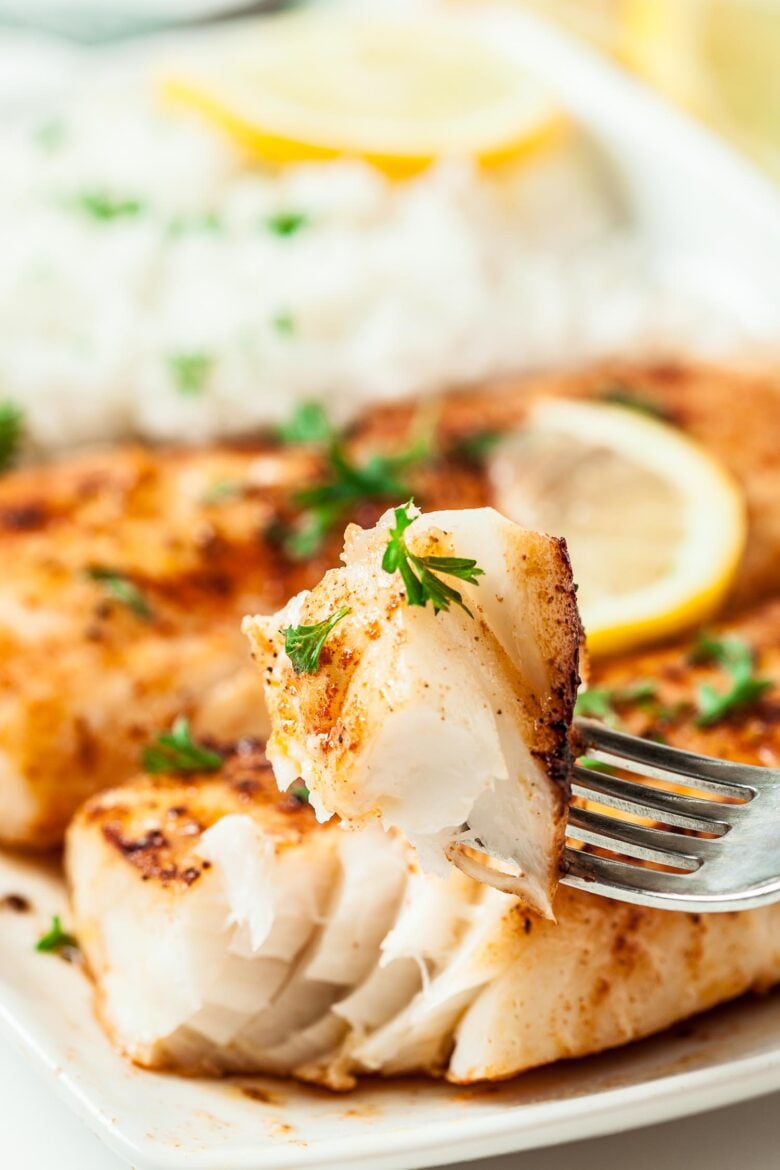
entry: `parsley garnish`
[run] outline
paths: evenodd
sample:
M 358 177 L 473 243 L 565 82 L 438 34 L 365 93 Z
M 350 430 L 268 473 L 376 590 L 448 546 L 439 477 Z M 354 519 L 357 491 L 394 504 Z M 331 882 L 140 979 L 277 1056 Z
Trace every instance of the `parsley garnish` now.
M 575 715 L 600 719 L 615 726 L 620 722 L 614 704 L 646 704 L 653 701 L 656 695 L 656 687 L 650 680 L 638 682 L 621 688 L 595 687 L 578 694 L 575 705 Z
M 300 405 L 288 421 L 279 425 L 276 429 L 276 435 L 283 442 L 289 444 L 300 444 L 323 443 L 328 442 L 334 438 L 334 432 L 330 424 L 325 410 L 321 403 L 315 402 L 307 402 Z
M 38 940 L 35 947 L 36 951 L 43 953 L 53 953 L 77 949 L 78 943 L 76 937 L 63 929 L 59 915 L 53 915 L 50 930 Z
M 272 233 L 280 237 L 290 237 L 309 224 L 309 218 L 305 213 L 297 212 L 287 212 L 283 211 L 269 216 L 264 221 L 265 227 Z
M 14 403 L 10 401 L 0 402 L 0 471 L 5 470 L 13 463 L 22 439 L 23 429 L 23 414 L 20 408 Z
M 362 464 L 355 463 L 346 452 L 340 437 L 330 426 L 323 408 L 316 404 L 306 404 L 297 410 L 290 423 L 278 428 L 277 434 L 286 442 L 318 442 L 327 445 L 325 454 L 326 462 L 324 474 L 320 481 L 295 493 L 293 503 L 303 511 L 294 523 L 276 522 L 267 531 L 269 539 L 282 547 L 288 556 L 296 560 L 307 559 L 319 551 L 330 533 L 343 519 L 351 506 L 368 501 L 388 501 L 410 495 L 410 489 L 402 473 L 429 455 L 429 445 L 421 442 L 396 455 L 372 455 Z
M 38 126 L 34 132 L 34 140 L 44 151 L 52 151 L 59 150 L 67 140 L 67 130 L 65 122 L 60 118 L 52 117 Z
M 310 803 L 310 796 L 309 789 L 303 781 L 297 781 L 288 789 L 288 793 L 300 802 L 308 804 Z
M 181 773 L 218 771 L 222 766 L 222 758 L 217 752 L 201 746 L 192 739 L 188 720 L 184 717 L 179 717 L 175 721 L 170 732 L 159 734 L 154 743 L 145 747 L 142 754 L 143 767 L 147 772 L 155 774 L 165 773 L 172 774 Z
M 109 222 L 122 218 L 130 218 L 138 216 L 144 212 L 145 206 L 142 201 L 136 198 L 124 197 L 115 197 L 106 191 L 94 190 L 80 192 L 76 199 L 75 206 L 96 220 L 104 222 Z
M 648 416 L 664 421 L 668 421 L 668 417 L 662 407 L 651 398 L 622 384 L 617 384 L 606 389 L 601 395 L 603 402 L 628 408 Z
M 481 465 L 503 436 L 497 431 L 483 430 L 464 435 L 454 441 L 449 453 L 457 459 L 461 459 L 472 464 Z
M 774 686 L 774 681 L 754 676 L 754 653 L 748 643 L 736 636 L 728 636 L 720 639 L 701 634 L 691 656 L 693 661 L 713 662 L 720 666 L 730 678 L 731 686 L 723 691 L 718 691 L 708 683 L 701 684 L 698 690 L 698 725 L 704 727 L 713 725 L 737 708 L 753 703 Z
M 415 518 L 408 515 L 412 500 L 404 505 L 395 509 L 395 527 L 391 528 L 387 545 L 382 560 L 382 569 L 389 573 L 399 572 L 405 587 L 407 604 L 414 606 L 424 606 L 430 601 L 436 614 L 443 610 L 448 611 L 452 602 L 457 604 L 473 617 L 471 612 L 464 602 L 461 593 L 440 579 L 439 573 L 454 577 L 472 584 L 478 584 L 477 578 L 485 573 L 478 567 L 474 559 L 457 557 L 419 556 L 409 550 L 403 535 Z
M 153 615 L 150 605 L 141 590 L 124 574 L 118 571 L 99 566 L 91 566 L 85 572 L 87 578 L 103 585 L 105 589 L 113 598 L 126 606 L 138 617 L 144 620 L 151 620 Z
M 295 331 L 296 326 L 294 317 L 289 311 L 279 311 L 273 317 L 271 322 L 276 332 L 283 336 L 291 336 Z
M 215 363 L 215 358 L 210 354 L 203 352 L 183 352 L 169 356 L 168 361 L 169 371 L 180 394 L 197 396 L 203 392 Z
M 290 626 L 281 631 L 285 637 L 284 648 L 296 674 L 312 674 L 317 671 L 324 644 L 335 625 L 351 612 L 350 607 L 343 607 L 329 617 L 313 625 Z

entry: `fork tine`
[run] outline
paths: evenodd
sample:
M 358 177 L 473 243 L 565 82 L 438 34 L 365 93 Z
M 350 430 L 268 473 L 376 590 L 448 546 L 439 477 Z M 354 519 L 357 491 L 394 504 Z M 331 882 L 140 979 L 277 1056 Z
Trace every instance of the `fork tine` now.
M 594 720 L 577 718 L 577 729 L 588 746 L 619 758 L 619 766 L 629 771 L 634 771 L 653 778 L 679 783 L 686 782 L 688 786 L 743 800 L 750 799 L 766 781 L 766 770 L 748 765 L 741 765 L 697 754 L 623 733 Z
M 665 824 L 695 831 L 720 834 L 727 832 L 736 812 L 743 806 L 722 804 L 668 792 L 610 775 L 604 772 L 574 765 L 572 791 L 577 795 L 648 819 L 661 821 Z
M 642 859 L 687 870 L 695 870 L 702 864 L 702 857 L 688 850 L 695 846 L 697 853 L 703 839 L 688 837 L 680 834 L 618 820 L 591 810 L 572 807 L 569 812 L 567 830 L 568 835 L 580 841 Z M 711 845 L 712 841 L 705 841 L 704 845 Z
M 687 874 L 668 874 L 622 861 L 585 852 L 567 847 L 565 851 L 564 870 L 561 878 L 564 883 L 586 891 L 619 898 L 636 904 L 657 906 L 680 909 L 685 896 L 685 883 L 691 875 Z

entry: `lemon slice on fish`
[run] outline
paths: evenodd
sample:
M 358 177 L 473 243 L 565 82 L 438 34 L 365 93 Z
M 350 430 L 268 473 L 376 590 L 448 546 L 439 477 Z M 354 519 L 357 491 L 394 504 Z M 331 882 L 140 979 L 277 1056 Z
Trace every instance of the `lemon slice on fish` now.
M 306 12 L 268 18 L 237 39 L 234 33 L 212 47 L 207 57 L 170 70 L 161 82 L 164 97 L 195 110 L 221 128 L 257 160 L 275 164 L 346 157 L 365 159 L 394 177 L 411 174 L 442 158 L 459 157 L 491 166 L 527 154 L 557 136 L 565 120 L 548 94 L 510 60 L 451 19 L 409 15 L 367 17 L 334 12 L 330 15 Z
M 629 407 L 551 398 L 533 407 L 527 427 L 501 444 L 491 458 L 490 470 L 497 508 L 523 525 L 566 537 L 578 586 L 580 610 L 591 653 L 599 656 L 662 638 L 707 618 L 723 599 L 741 559 L 746 539 L 746 511 L 742 492 L 726 470 L 701 447 L 677 429 Z

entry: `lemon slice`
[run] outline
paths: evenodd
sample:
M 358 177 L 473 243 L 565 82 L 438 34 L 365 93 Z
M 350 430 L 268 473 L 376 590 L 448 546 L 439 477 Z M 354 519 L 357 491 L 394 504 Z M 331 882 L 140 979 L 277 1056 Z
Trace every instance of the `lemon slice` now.
M 366 159 L 395 177 L 413 173 L 442 158 L 465 157 L 490 166 L 522 155 L 556 137 L 564 119 L 544 90 L 513 63 L 451 19 L 432 17 L 363 17 L 345 14 L 328 18 L 305 12 L 265 20 L 250 36 L 228 38 L 201 62 L 170 72 L 161 83 L 165 97 L 198 111 L 226 131 L 258 160 L 278 164 L 346 156 Z
M 533 407 L 527 428 L 496 448 L 490 467 L 497 507 L 512 519 L 531 527 L 566 537 L 579 590 L 580 609 L 591 653 L 606 654 L 669 635 L 708 617 L 722 600 L 740 561 L 746 538 L 746 514 L 742 493 L 726 471 L 699 446 L 677 430 L 629 408 L 571 400 L 545 400 Z

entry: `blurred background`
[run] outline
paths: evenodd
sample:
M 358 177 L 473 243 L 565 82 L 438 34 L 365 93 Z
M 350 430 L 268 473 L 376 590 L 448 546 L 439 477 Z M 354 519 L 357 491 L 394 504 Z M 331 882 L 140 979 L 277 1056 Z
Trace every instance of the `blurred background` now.
M 780 0 L 509 0 L 520 6 L 530 7 L 572 31 L 644 78 L 664 95 L 723 134 L 780 181 Z M 226 14 L 285 7 L 284 0 L 265 0 L 264 4 L 232 0 L 118 0 L 0 0 L 0 27 L 36 26 L 87 41 L 135 35 L 180 22 L 196 22 Z

